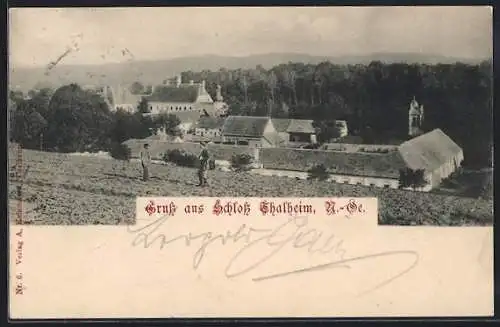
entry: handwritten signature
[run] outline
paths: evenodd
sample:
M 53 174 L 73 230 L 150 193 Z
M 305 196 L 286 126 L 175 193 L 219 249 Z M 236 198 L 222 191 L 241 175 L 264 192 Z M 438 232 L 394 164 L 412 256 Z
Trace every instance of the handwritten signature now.
M 355 257 L 345 258 L 346 251 L 343 247 L 343 241 L 332 234 L 327 235 L 322 231 L 312 228 L 308 228 L 308 216 L 292 217 L 275 228 L 257 229 L 242 223 L 237 230 L 220 233 L 205 232 L 197 234 L 190 232 L 170 238 L 158 231 L 172 216 L 165 215 L 141 227 L 135 229 L 129 225 L 127 230 L 136 236 L 131 245 L 136 246 L 142 245 L 146 248 L 150 248 L 154 245 L 159 245 L 160 250 L 174 242 L 183 240 L 185 245 L 191 247 L 194 242 L 202 240 L 193 257 L 193 269 L 197 269 L 203 260 L 210 245 L 219 241 L 223 246 L 230 242 L 243 244 L 242 248 L 230 259 L 225 271 L 225 277 L 232 278 L 243 275 L 254 270 L 278 254 L 285 246 L 289 245 L 296 249 L 306 249 L 308 253 L 334 254 L 336 258 L 326 263 L 268 275 L 254 277 L 253 281 L 259 282 L 287 276 L 320 270 L 338 268 L 349 268 L 356 262 L 385 257 L 405 256 L 413 258 L 413 262 L 404 269 L 396 273 L 362 294 L 368 293 L 386 285 L 408 273 L 417 266 L 419 259 L 418 253 L 410 250 L 381 252 Z M 266 245 L 269 251 L 258 251 L 262 255 L 255 260 L 255 251 L 251 252 L 258 245 Z

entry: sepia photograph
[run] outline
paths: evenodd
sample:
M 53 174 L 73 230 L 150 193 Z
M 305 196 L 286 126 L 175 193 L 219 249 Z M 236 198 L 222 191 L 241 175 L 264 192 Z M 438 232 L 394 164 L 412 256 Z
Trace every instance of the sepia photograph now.
M 493 226 L 493 72 L 492 9 L 488 7 L 320 7 L 11 8 L 9 12 L 8 85 L 8 196 L 11 225 L 135 225 L 137 197 L 195 197 L 378 198 L 378 225 L 409 226 Z

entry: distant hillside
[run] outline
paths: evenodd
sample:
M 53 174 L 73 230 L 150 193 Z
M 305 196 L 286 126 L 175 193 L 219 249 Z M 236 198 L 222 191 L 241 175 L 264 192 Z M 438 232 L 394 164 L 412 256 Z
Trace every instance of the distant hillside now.
M 12 87 L 16 86 L 23 90 L 28 90 L 37 85 L 43 85 L 55 87 L 73 82 L 81 84 L 94 84 L 99 83 L 115 85 L 122 84 L 129 84 L 135 81 L 140 81 L 144 83 L 159 83 L 167 77 L 185 71 L 219 70 L 220 68 L 235 69 L 249 69 L 261 65 L 267 69 L 282 63 L 293 62 L 316 64 L 326 60 L 336 64 L 366 64 L 374 60 L 378 60 L 388 63 L 400 62 L 415 63 L 426 63 L 430 64 L 462 62 L 467 63 L 476 63 L 481 60 L 472 61 L 468 59 L 453 58 L 436 55 L 413 53 L 375 53 L 370 55 L 330 57 L 324 56 L 315 56 L 297 53 L 274 53 L 270 54 L 253 55 L 245 57 L 235 57 L 211 55 L 178 58 L 165 60 L 145 61 L 135 61 L 123 63 L 95 65 L 67 65 L 59 64 L 46 75 L 46 67 L 10 69 L 9 83 Z

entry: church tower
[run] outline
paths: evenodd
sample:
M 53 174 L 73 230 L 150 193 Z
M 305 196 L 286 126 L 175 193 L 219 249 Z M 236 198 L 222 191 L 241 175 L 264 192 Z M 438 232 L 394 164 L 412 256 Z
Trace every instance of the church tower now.
M 419 105 L 414 96 L 410 104 L 409 113 L 409 126 L 408 135 L 412 137 L 414 137 L 420 134 L 423 120 L 423 111 L 424 113 L 423 105 Z
M 221 89 L 221 85 L 218 84 L 216 88 L 216 95 L 215 100 L 218 102 L 222 102 L 223 100 Z

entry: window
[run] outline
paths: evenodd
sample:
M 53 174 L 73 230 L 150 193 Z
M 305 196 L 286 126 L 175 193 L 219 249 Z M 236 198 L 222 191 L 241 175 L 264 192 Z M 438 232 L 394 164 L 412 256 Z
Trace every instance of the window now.
M 384 188 L 390 188 L 390 185 L 388 184 L 384 184 Z
M 204 132 L 201 132 L 201 136 L 204 136 Z
M 375 187 L 375 184 L 374 183 L 370 183 L 369 186 L 371 187 Z
M 185 105 L 184 108 L 185 112 L 187 109 L 187 107 Z
M 344 184 L 348 184 L 350 182 L 348 180 L 344 180 L 343 182 Z
M 362 183 L 361 182 L 357 182 L 356 185 L 362 185 Z

